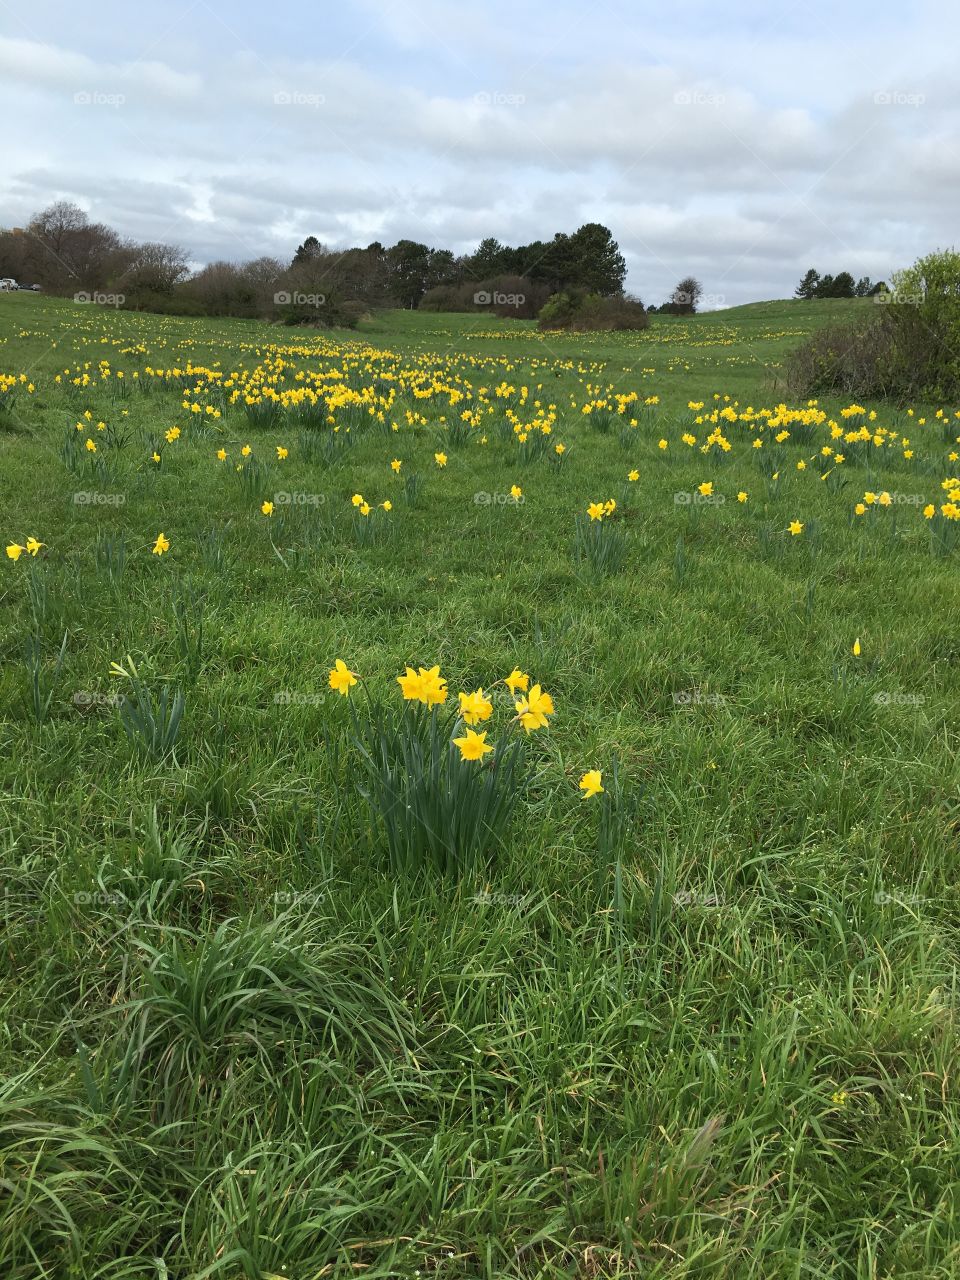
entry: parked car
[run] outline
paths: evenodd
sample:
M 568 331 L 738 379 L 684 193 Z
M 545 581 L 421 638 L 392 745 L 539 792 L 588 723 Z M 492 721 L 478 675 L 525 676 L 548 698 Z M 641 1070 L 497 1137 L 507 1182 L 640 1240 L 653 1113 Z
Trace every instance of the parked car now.
M 18 290 L 19 286 L 16 280 L 12 278 L 0 278 L 0 291 L 13 291 Z

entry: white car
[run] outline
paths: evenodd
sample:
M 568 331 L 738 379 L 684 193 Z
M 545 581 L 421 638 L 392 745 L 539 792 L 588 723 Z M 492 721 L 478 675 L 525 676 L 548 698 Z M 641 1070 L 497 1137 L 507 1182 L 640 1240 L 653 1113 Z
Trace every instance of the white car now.
M 17 281 L 12 278 L 0 278 L 0 291 L 16 291 L 19 287 Z

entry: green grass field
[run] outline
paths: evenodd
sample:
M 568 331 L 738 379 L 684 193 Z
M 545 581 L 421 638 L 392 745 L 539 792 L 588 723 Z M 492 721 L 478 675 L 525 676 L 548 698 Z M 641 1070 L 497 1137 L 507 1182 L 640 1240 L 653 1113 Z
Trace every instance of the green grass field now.
M 0 1275 L 5 1280 L 318 1280 L 322 1277 L 532 1277 L 931 1278 L 960 1275 L 960 1107 L 956 1085 L 960 692 L 956 405 L 798 405 L 784 386 L 783 360 L 803 335 L 865 303 L 765 303 L 687 320 L 659 317 L 640 335 L 541 336 L 526 323 L 390 311 L 349 334 L 139 315 L 17 293 L 1 297 L 0 471 L 3 478 L 0 706 L 3 935 L 0 1126 Z M 392 854 L 386 831 L 415 817 L 379 810 L 361 748 L 372 715 L 405 724 L 399 674 L 439 663 L 451 695 L 432 717 L 446 735 L 460 691 L 490 690 L 492 758 L 463 769 L 468 788 L 522 740 L 525 751 L 510 824 L 465 823 L 490 839 L 451 870 Z M 502 680 L 517 667 L 553 697 L 548 727 L 524 733 Z M 338 657 L 361 678 L 345 698 L 327 684 Z M 438 800 L 431 833 L 444 845 L 451 810 Z M 604 793 L 582 797 L 581 775 L 600 769 Z M 183 704 L 179 726 L 163 721 L 162 697 Z M 591 521 L 586 506 L 613 498 L 614 514 Z

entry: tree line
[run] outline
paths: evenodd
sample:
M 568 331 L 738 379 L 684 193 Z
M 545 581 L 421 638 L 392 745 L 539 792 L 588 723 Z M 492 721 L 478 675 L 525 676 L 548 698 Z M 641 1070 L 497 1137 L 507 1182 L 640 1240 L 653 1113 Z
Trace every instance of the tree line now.
M 189 274 L 187 254 L 177 246 L 156 242 L 139 242 L 124 238 L 105 224 L 92 222 L 79 206 L 63 201 L 58 201 L 32 217 L 25 228 L 0 231 L 0 276 L 12 277 L 22 284 L 38 284 L 48 291 L 63 294 L 104 291 L 169 293 Z
M 804 275 L 795 291 L 795 296 L 802 299 L 823 298 L 849 298 L 873 296 L 887 290 L 885 281 L 872 282 L 869 277 L 862 277 L 855 281 L 853 275 L 847 271 L 841 271 L 837 275 L 827 274 L 822 275 L 812 267 Z
M 246 262 L 215 261 L 191 272 L 188 252 L 176 245 L 125 239 L 107 225 L 93 221 L 76 205 L 60 200 L 33 216 L 24 228 L 0 231 L 0 274 L 64 295 L 112 294 L 124 307 L 182 314 L 278 319 L 288 323 L 352 325 L 371 308 L 389 306 L 440 311 L 469 311 L 521 318 L 539 317 L 549 299 L 557 300 L 548 314 L 551 324 L 590 327 L 643 327 L 647 313 L 641 300 L 624 294 L 626 263 L 610 229 L 598 223 L 585 223 L 572 233 L 558 232 L 550 239 L 510 246 L 493 237 L 484 238 L 472 253 L 461 255 L 411 239 L 339 250 L 323 245 L 316 236 L 307 236 L 287 262 L 266 255 Z M 659 310 L 674 314 L 694 314 L 703 291 L 698 281 L 688 275 Z

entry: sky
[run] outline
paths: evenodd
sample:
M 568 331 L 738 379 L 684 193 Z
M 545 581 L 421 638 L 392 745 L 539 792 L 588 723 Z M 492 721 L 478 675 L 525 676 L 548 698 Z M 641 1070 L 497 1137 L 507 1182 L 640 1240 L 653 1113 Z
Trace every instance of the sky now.
M 334 249 L 407 237 L 462 253 L 489 235 L 514 245 L 598 221 L 610 227 L 628 263 L 628 288 L 649 304 L 664 301 L 679 278 L 691 273 L 701 279 L 708 308 L 791 295 L 806 268 L 883 278 L 927 251 L 955 246 L 960 192 L 960 82 L 953 69 L 960 36 L 957 0 L 667 0 L 278 0 L 273 5 L 245 0 L 95 0 L 70 7 L 61 0 L 0 0 L 0 226 L 19 226 L 51 201 L 66 198 L 128 237 L 182 244 L 194 264 L 272 255 L 286 261 L 308 234 Z

